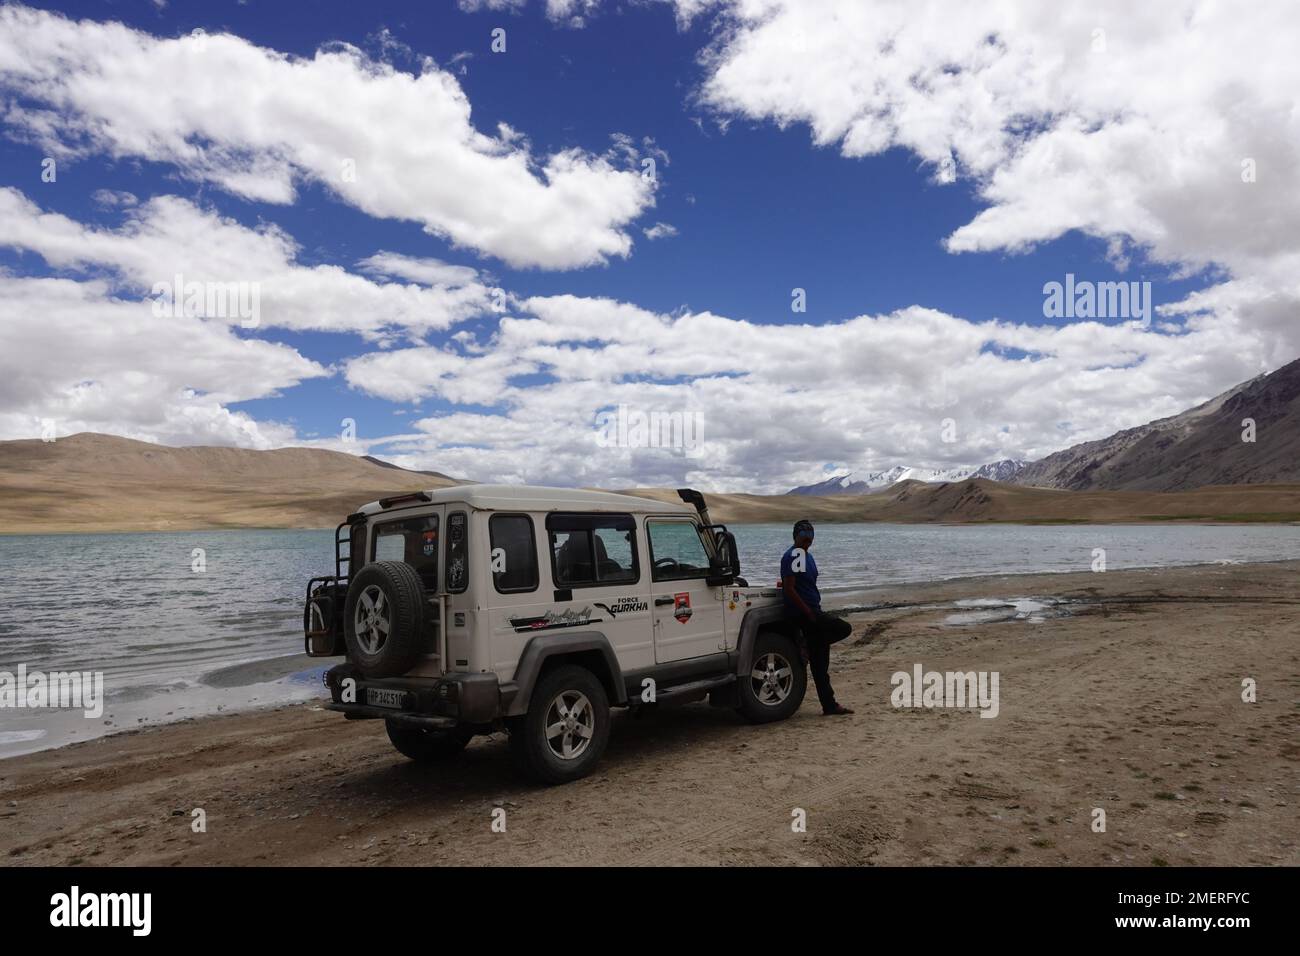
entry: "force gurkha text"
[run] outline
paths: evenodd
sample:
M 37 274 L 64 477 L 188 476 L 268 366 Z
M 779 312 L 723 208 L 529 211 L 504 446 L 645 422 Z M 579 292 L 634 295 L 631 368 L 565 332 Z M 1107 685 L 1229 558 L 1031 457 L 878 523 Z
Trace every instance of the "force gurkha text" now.
M 734 708 L 753 723 L 781 720 L 799 710 L 807 677 L 797 644 L 783 622 L 779 589 L 750 587 L 741 576 L 735 536 L 710 519 L 701 493 L 679 489 L 680 504 L 612 493 L 517 486 L 466 485 L 381 499 L 350 515 L 335 532 L 335 573 L 309 581 L 304 617 L 306 651 L 314 657 L 346 656 L 323 677 L 332 699 L 327 706 L 351 719 L 382 719 L 395 749 L 416 761 L 437 761 L 457 755 L 474 735 L 505 730 L 517 764 L 529 777 L 553 784 L 574 780 L 592 771 L 609 739 L 611 710 L 707 700 L 714 706 Z

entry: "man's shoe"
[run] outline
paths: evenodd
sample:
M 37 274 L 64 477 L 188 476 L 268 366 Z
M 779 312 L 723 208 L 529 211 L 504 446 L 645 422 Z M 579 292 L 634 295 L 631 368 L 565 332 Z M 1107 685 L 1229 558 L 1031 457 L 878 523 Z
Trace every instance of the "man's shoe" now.
M 823 715 L 826 716 L 851 715 L 855 713 L 853 710 L 837 703 L 832 709 L 824 710 Z

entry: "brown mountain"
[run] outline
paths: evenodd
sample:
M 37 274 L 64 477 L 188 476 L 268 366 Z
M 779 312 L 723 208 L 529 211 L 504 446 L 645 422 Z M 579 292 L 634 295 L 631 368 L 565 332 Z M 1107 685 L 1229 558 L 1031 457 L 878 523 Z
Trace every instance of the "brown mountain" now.
M 901 481 L 887 490 L 868 495 L 803 496 L 797 495 L 706 494 L 712 519 L 723 522 L 786 522 L 805 517 L 817 522 L 973 523 L 978 522 L 1042 523 L 1229 522 L 1300 522 L 1300 484 L 1233 486 L 1211 486 L 1179 492 L 1119 491 L 1071 491 L 1014 485 L 980 478 L 936 484 L 913 480 Z M 675 491 L 640 488 L 625 493 L 667 501 L 678 501 Z
M 265 451 L 225 447 L 170 447 L 101 434 L 83 433 L 49 442 L 26 440 L 0 442 L 0 531 L 180 530 L 231 527 L 332 527 L 361 503 L 402 491 L 444 487 L 457 482 L 437 473 L 407 471 L 392 465 L 326 449 L 292 448 Z
M 1105 439 L 1082 443 L 1028 464 L 1011 479 L 1015 484 L 1069 490 L 1122 490 L 1173 491 L 1220 485 L 1300 482 L 1300 359 L 1271 373 L 1252 379 L 1186 412 L 1117 433 Z M 1255 442 L 1243 441 L 1244 419 L 1255 422 Z
M 443 487 L 458 483 L 440 473 L 407 471 L 385 463 L 322 449 L 296 448 L 266 451 L 219 447 L 174 448 L 98 434 L 79 434 L 50 443 L 33 440 L 0 442 L 0 533 L 85 532 L 233 528 L 331 528 L 360 504 L 403 491 Z M 818 522 L 853 521 L 929 522 L 1300 521 L 1300 484 L 1215 486 L 1174 493 L 1143 491 L 1071 491 L 1014 485 L 982 479 L 969 479 L 939 484 L 908 480 L 873 495 L 802 496 L 798 495 L 707 494 L 713 518 L 723 522 L 790 521 L 804 516 Z M 677 502 L 672 489 L 636 489 L 630 493 Z

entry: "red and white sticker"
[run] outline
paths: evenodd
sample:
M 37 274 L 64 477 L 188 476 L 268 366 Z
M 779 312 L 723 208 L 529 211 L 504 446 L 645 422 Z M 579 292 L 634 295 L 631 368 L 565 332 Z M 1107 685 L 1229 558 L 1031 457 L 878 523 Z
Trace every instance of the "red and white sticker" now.
M 689 593 L 688 592 L 674 594 L 674 617 L 681 623 L 686 623 L 692 616 L 692 612 Z

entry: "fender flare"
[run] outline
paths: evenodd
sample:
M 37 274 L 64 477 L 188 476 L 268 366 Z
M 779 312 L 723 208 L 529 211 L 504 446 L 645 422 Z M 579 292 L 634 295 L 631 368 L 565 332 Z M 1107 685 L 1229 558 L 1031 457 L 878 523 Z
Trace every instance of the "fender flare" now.
M 760 629 L 765 626 L 775 623 L 781 623 L 784 619 L 784 609 L 781 604 L 754 608 L 746 612 L 742 620 L 737 645 L 736 674 L 745 674 L 749 670 L 748 662 L 752 659 L 753 647 Z
M 622 672 L 613 649 L 607 637 L 597 629 L 559 634 L 541 634 L 530 639 L 523 649 L 510 684 L 514 686 L 514 692 L 504 709 L 504 716 L 520 716 L 527 712 L 533 690 L 544 663 L 551 658 L 595 651 L 600 653 L 609 673 L 611 684 L 607 689 L 612 704 L 624 705 L 627 699 Z M 509 689 L 503 685 L 503 693 Z

